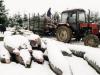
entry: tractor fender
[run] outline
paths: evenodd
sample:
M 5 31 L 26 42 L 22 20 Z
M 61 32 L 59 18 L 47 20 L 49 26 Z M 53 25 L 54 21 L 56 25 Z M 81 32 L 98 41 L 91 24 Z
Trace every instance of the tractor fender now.
M 70 28 L 69 24 L 67 23 L 59 23 L 57 26 L 57 28 L 61 26 L 65 26 L 69 28 Z

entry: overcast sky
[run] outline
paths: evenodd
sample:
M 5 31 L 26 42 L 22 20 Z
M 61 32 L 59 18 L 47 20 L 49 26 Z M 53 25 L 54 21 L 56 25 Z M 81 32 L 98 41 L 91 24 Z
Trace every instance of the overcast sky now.
M 100 11 L 100 0 L 3 0 L 6 2 L 4 2 L 6 6 L 7 7 L 5 8 L 10 10 L 8 11 L 10 15 L 12 15 L 19 12 L 20 14 L 27 13 L 27 14 L 30 13 L 35 13 L 33 12 L 37 13 L 38 13 L 38 12 L 42 14 L 46 12 L 47 12 L 48 8 L 51 7 L 52 9 L 52 13 L 56 11 L 60 12 L 67 9 L 67 8 L 71 9 L 72 8 L 80 8 L 89 9 L 97 11 Z

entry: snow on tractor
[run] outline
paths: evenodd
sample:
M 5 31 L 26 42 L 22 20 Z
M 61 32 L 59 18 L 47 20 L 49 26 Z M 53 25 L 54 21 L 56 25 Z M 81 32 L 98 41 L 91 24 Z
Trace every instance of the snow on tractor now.
M 82 38 L 83 38 L 85 46 L 86 45 L 88 45 L 93 47 L 97 47 L 99 45 L 99 41 L 100 33 L 99 34 L 100 25 L 99 25 L 96 23 L 90 22 L 90 18 L 89 14 L 90 16 L 90 10 L 87 17 L 86 12 L 84 9 L 74 9 L 72 10 L 67 10 L 62 12 L 61 17 L 61 23 L 59 23 L 56 29 L 56 36 L 59 41 L 66 42 L 70 42 L 73 37 L 78 41 Z

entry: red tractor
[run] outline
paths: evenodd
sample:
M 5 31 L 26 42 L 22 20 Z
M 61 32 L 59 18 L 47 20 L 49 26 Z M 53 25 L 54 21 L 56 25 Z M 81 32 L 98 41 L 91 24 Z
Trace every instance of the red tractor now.
M 84 9 L 74 9 L 72 10 L 67 10 L 62 12 L 61 17 L 61 23 L 58 24 L 56 31 L 56 36 L 59 41 L 66 42 L 70 42 L 73 37 L 78 41 L 79 40 L 82 38 L 84 38 L 84 43 L 85 45 L 89 45 L 95 47 L 97 47 L 99 43 L 100 31 L 99 33 L 100 25 L 97 24 L 90 21 L 90 15 L 89 17 L 90 13 L 90 10 L 87 17 L 87 15 Z

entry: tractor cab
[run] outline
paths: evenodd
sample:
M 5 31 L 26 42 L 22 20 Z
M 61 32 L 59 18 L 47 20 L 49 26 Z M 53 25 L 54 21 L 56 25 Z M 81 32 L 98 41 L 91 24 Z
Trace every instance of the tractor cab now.
M 61 17 L 61 22 L 66 23 L 76 23 L 76 25 L 79 21 L 83 22 L 86 22 L 85 18 L 86 19 L 85 11 L 82 9 L 74 9 L 72 10 L 67 10 L 62 12 Z
M 78 39 L 80 32 L 80 27 L 81 29 L 80 25 L 83 24 L 85 24 L 87 22 L 86 19 L 86 15 L 84 10 L 82 9 L 75 9 L 71 10 L 63 11 L 62 14 L 61 19 L 62 17 L 61 22 L 69 24 L 70 29 L 71 27 L 72 33 L 73 31 Z M 65 15 L 66 15 L 66 16 L 65 17 Z
M 73 9 L 71 10 L 67 10 L 62 12 L 61 17 L 61 23 L 59 23 L 56 31 L 56 36 L 59 41 L 66 42 L 70 42 L 70 41 L 72 37 L 76 38 L 76 40 L 79 40 L 84 37 L 88 34 L 98 35 L 99 33 L 99 28 L 97 24 L 90 21 L 90 10 L 87 16 L 85 9 L 84 11 L 84 9 Z

